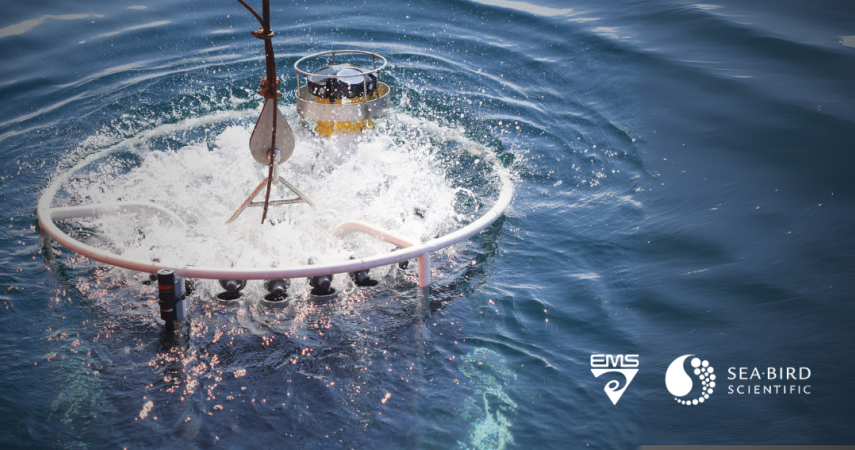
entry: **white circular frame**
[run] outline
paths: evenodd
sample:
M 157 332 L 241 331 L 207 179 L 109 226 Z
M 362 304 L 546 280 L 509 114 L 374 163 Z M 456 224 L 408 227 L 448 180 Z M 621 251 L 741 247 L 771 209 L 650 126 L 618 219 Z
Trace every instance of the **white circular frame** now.
M 508 207 L 513 197 L 514 189 L 509 173 L 504 169 L 497 169 L 502 185 L 497 202 L 481 217 L 464 227 L 446 235 L 426 242 L 415 242 L 374 225 L 362 222 L 345 222 L 332 233 L 338 236 L 351 232 L 361 232 L 404 248 L 389 253 L 332 263 L 291 267 L 242 268 L 238 267 L 228 268 L 203 266 L 166 264 L 129 258 L 108 252 L 83 243 L 69 236 L 57 227 L 54 220 L 100 215 L 125 211 L 148 212 L 170 219 L 186 227 L 178 216 L 162 207 L 151 203 L 120 203 L 51 208 L 52 203 L 61 186 L 78 170 L 120 149 L 114 147 L 89 156 L 67 171 L 53 179 L 44 191 L 37 205 L 38 222 L 42 230 L 57 242 L 68 249 L 91 259 L 114 266 L 141 272 L 154 273 L 162 269 L 170 269 L 183 278 L 261 280 L 268 279 L 308 277 L 357 271 L 393 264 L 418 257 L 419 267 L 419 285 L 424 288 L 430 284 L 430 270 L 428 254 L 469 238 L 480 232 L 501 216 Z

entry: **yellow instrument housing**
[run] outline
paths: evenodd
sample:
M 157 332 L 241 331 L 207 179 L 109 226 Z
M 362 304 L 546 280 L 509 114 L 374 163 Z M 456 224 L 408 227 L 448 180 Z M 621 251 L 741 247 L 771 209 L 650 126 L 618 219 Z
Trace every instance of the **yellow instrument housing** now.
M 317 120 L 316 131 L 320 136 L 329 137 L 334 133 L 347 134 L 354 134 L 362 132 L 365 128 L 373 129 L 373 121 L 371 118 L 357 121 L 327 121 Z M 315 103 L 326 104 L 348 104 L 363 103 L 383 96 L 388 93 L 389 89 L 385 84 L 380 83 L 375 91 L 370 95 L 351 98 L 331 99 L 320 97 L 314 97 Z

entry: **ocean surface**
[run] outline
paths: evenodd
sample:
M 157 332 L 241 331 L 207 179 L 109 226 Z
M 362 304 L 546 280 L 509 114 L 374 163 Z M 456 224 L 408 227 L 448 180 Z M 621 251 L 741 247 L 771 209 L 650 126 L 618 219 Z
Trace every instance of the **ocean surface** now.
M 248 152 L 248 139 L 262 102 L 255 92 L 264 72 L 262 44 L 248 33 L 259 25 L 237 1 L 47 1 L 4 3 L 0 25 L 0 375 L 0 448 L 23 448 L 585 448 L 632 449 L 641 444 L 855 444 L 855 276 L 855 6 L 842 1 L 595 1 L 505 0 L 393 2 L 275 1 L 271 9 L 278 74 L 284 79 L 281 107 L 297 138 L 296 150 L 282 172 L 318 204 L 272 208 L 274 224 L 261 225 L 259 209 L 249 209 L 232 226 L 222 224 L 264 175 Z M 417 289 L 415 265 L 372 269 L 377 288 L 356 288 L 343 274 L 334 278 L 340 298 L 329 306 L 311 303 L 305 280 L 293 279 L 289 309 L 271 312 L 257 304 L 264 291 L 259 281 L 250 281 L 238 308 L 218 305 L 216 281 L 198 281 L 185 320 L 173 336 L 163 331 L 149 277 L 88 260 L 43 237 L 35 206 L 49 183 L 89 156 L 104 154 L 63 183 L 55 207 L 121 200 L 150 200 L 178 213 L 190 231 L 134 214 L 58 222 L 64 231 L 84 242 L 125 255 L 183 265 L 300 266 L 313 256 L 327 262 L 391 251 L 391 246 L 361 238 L 333 239 L 331 230 L 346 219 L 372 220 L 413 239 L 430 239 L 466 225 L 490 208 L 499 193 L 498 172 L 510 173 L 516 192 L 507 213 L 480 235 L 431 256 L 435 282 L 426 298 Z M 359 138 L 322 139 L 295 112 L 293 64 L 304 55 L 334 49 L 363 49 L 389 58 L 379 79 L 392 87 L 392 109 Z M 696 405 L 681 405 L 666 385 L 666 369 L 682 355 L 695 355 L 715 368 L 717 386 Z M 593 375 L 591 356 L 638 355 L 636 373 Z M 770 379 L 770 368 L 793 369 L 797 379 Z M 607 394 L 626 387 L 615 404 Z M 767 394 L 768 385 L 794 386 Z

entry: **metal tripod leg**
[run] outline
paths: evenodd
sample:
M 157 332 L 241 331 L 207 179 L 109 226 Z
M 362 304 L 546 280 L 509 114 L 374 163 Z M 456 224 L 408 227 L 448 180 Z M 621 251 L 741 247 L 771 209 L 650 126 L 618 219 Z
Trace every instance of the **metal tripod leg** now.
M 301 199 L 312 207 L 314 208 L 315 206 L 313 202 L 306 195 L 299 191 L 296 187 L 291 184 L 281 176 L 278 176 L 280 182 L 281 182 L 293 192 Z
M 230 223 L 240 215 L 258 194 L 268 181 L 268 177 L 265 177 L 240 206 L 227 221 L 226 224 Z
M 315 206 L 309 197 L 304 194 L 282 177 L 280 175 L 277 179 L 295 194 L 296 194 L 298 198 L 281 200 L 270 200 L 267 205 L 271 206 L 299 203 L 304 202 L 314 208 Z M 230 223 L 235 219 L 248 207 L 260 207 L 264 205 L 264 202 L 253 202 L 253 200 L 267 183 L 269 177 L 265 177 L 260 184 L 256 187 L 245 201 L 241 205 L 238 209 L 229 219 L 226 224 Z

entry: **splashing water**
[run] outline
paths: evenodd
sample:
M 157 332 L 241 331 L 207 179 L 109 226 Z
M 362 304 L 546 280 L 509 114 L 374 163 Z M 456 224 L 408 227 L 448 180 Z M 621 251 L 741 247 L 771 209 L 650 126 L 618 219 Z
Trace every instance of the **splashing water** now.
M 344 220 L 370 221 L 411 239 L 428 240 L 465 226 L 494 202 L 500 190 L 492 152 L 467 137 L 466 130 L 399 112 L 375 122 L 375 128 L 361 135 L 322 140 L 289 116 L 298 143 L 293 157 L 280 167 L 280 174 L 315 201 L 316 209 L 304 204 L 271 207 L 268 216 L 275 225 L 260 223 L 260 208 L 249 208 L 228 226 L 225 221 L 267 173 L 248 153 L 253 112 L 222 111 L 129 131 L 123 126 L 91 136 L 59 167 L 83 166 L 62 184 L 53 206 L 150 201 L 178 214 L 189 228 L 148 216 L 129 214 L 63 221 L 57 225 L 77 240 L 132 258 L 181 265 L 261 267 L 305 265 L 310 256 L 322 263 L 392 251 L 391 245 L 355 233 L 338 239 L 330 232 Z M 333 285 L 340 293 L 338 303 L 320 306 L 306 300 L 309 288 L 305 280 L 292 280 L 289 308 L 269 311 L 251 300 L 263 296 L 261 282 L 248 283 L 240 308 L 227 310 L 208 299 L 220 289 L 215 280 L 204 280 L 190 299 L 187 319 L 174 340 L 152 339 L 158 314 L 156 290 L 139 283 L 149 276 L 92 262 L 56 247 L 64 269 L 76 277 L 75 287 L 92 308 L 88 315 L 104 326 L 84 348 L 101 349 L 123 363 L 114 376 L 131 378 L 144 365 L 145 396 L 128 401 L 136 421 L 170 420 L 176 433 L 191 441 L 210 423 L 237 422 L 255 405 L 272 408 L 258 426 L 276 425 L 286 435 L 294 435 L 304 417 L 314 413 L 322 423 L 338 423 L 347 416 L 347 427 L 308 433 L 319 442 L 329 436 L 355 436 L 369 424 L 385 427 L 372 413 L 378 404 L 401 412 L 401 402 L 413 397 L 423 382 L 414 368 L 422 340 L 404 331 L 414 326 L 421 329 L 426 306 L 416 297 L 416 272 L 384 267 L 372 269 L 372 278 L 384 280 L 378 288 L 356 289 L 347 276 L 336 276 Z M 492 394 L 478 395 L 470 444 L 475 448 L 512 442 L 509 420 L 485 402 L 496 395 L 494 386 L 485 388 Z M 470 267 L 469 243 L 461 243 L 431 255 L 435 284 L 452 286 Z M 73 371 L 93 385 L 77 403 L 97 401 L 101 362 L 96 359 Z M 80 406 L 57 404 L 51 414 L 76 416 Z M 284 187 L 274 185 L 271 199 L 294 197 Z M 217 414 L 212 422 L 201 418 Z M 57 294 L 57 305 L 66 301 Z M 168 406 L 177 400 L 178 410 Z
M 315 209 L 303 204 L 270 207 L 270 223 L 260 224 L 260 208 L 248 208 L 235 222 L 225 225 L 225 221 L 266 174 L 266 169 L 250 158 L 248 146 L 252 123 L 225 124 L 214 136 L 201 138 L 173 150 L 166 138 L 176 138 L 178 126 L 165 126 L 109 147 L 110 155 L 71 178 L 65 187 L 64 204 L 87 204 L 120 201 L 152 201 L 178 214 L 189 226 L 185 231 L 174 224 L 136 215 L 112 216 L 78 220 L 71 225 L 71 234 L 126 257 L 178 265 L 190 264 L 223 267 L 276 267 L 304 265 L 311 256 L 323 263 L 391 251 L 391 245 L 365 237 L 349 236 L 343 240 L 331 235 L 334 228 L 347 220 L 361 220 L 374 223 L 411 238 L 425 241 L 468 224 L 495 193 L 495 176 L 486 160 L 491 156 L 480 145 L 466 138 L 461 130 L 445 127 L 401 113 L 393 119 L 378 120 L 375 129 L 361 135 L 322 139 L 297 126 L 297 148 L 293 157 L 280 167 L 280 174 L 315 201 Z M 270 199 L 294 197 L 292 193 L 280 185 L 273 185 Z M 344 287 L 346 277 L 337 277 L 337 289 Z M 475 160 L 462 167 L 460 159 Z

